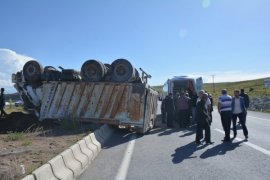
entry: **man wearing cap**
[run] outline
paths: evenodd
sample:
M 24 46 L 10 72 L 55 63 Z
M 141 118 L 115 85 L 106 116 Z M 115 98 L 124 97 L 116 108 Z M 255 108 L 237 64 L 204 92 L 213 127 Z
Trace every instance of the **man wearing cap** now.
M 222 125 L 225 133 L 225 136 L 223 140 L 221 141 L 228 142 L 230 141 L 230 130 L 232 114 L 232 105 L 231 107 L 232 102 L 232 98 L 231 96 L 227 94 L 227 90 L 225 89 L 223 89 L 221 93 L 223 94 L 219 97 L 218 104 L 218 112 L 220 113 Z
M 5 117 L 7 115 L 5 111 L 4 110 L 5 104 L 4 89 L 5 88 L 1 88 L 0 101 L 0 110 L 1 112 L 0 117 Z

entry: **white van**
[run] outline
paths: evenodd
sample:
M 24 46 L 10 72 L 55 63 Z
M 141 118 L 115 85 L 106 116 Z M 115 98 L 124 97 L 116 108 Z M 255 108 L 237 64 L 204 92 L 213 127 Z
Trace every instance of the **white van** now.
M 203 82 L 202 77 L 181 76 L 180 76 L 176 76 L 172 78 L 167 80 L 164 84 L 163 89 L 163 98 L 170 93 L 172 93 L 174 97 L 178 92 L 183 91 L 188 92 L 190 96 L 192 92 L 193 93 L 198 93 L 203 87 Z

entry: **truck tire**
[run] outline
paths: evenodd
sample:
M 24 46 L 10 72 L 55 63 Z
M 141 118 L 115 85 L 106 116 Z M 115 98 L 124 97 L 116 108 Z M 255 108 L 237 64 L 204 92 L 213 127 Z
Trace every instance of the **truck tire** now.
M 41 75 L 42 75 L 44 70 L 42 65 L 36 61 L 35 60 L 31 60 L 29 61 L 24 65 L 23 70 L 23 74 L 25 78 L 26 81 L 31 82 L 36 82 L 41 80 Z
M 82 65 L 81 70 L 81 76 L 83 81 L 88 82 L 95 82 L 102 81 L 107 72 L 107 69 L 104 64 L 99 61 L 95 60 L 88 60 Z
M 112 81 L 121 82 L 132 82 L 136 80 L 136 73 L 135 69 L 129 61 L 125 59 L 117 59 L 111 64 L 112 68 L 112 78 L 111 76 Z

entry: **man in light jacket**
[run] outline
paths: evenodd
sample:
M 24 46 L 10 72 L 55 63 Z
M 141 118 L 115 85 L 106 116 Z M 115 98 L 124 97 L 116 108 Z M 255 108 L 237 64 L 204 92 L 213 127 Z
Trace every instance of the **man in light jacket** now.
M 236 121 L 238 116 L 239 120 L 239 121 L 242 127 L 244 135 L 246 140 L 248 139 L 248 131 L 246 125 L 246 109 L 245 102 L 244 98 L 239 95 L 240 93 L 239 89 L 234 91 L 234 96 L 232 100 L 232 121 L 233 125 L 234 139 L 237 135 Z

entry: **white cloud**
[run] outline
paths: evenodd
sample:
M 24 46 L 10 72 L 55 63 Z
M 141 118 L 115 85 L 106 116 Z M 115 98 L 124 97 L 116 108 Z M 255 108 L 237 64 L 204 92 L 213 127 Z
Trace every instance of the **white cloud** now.
M 22 70 L 24 64 L 28 61 L 32 59 L 31 57 L 20 54 L 18 54 L 15 52 L 9 49 L 0 49 L 0 85 L 1 89 L 3 86 L 6 90 L 6 93 L 14 93 L 15 91 L 15 90 L 11 81 L 12 72 L 13 73 L 15 73 L 21 70 Z

